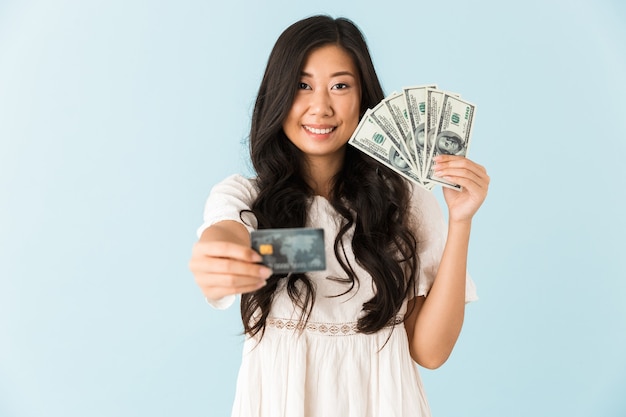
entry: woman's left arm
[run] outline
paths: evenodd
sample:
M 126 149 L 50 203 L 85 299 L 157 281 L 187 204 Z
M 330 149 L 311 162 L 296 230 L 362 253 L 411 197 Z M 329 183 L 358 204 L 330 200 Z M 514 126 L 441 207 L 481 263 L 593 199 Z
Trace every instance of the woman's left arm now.
M 441 366 L 448 358 L 459 336 L 464 318 L 467 259 L 472 218 L 486 197 L 490 179 L 485 168 L 463 157 L 443 155 L 436 157 L 435 174 L 439 177 L 460 185 L 462 190 L 458 191 L 443 187 L 443 191 L 448 210 L 448 234 L 436 277 L 427 297 L 415 297 L 409 303 L 408 309 L 410 313 L 405 320 L 412 358 L 422 366 L 431 369 Z

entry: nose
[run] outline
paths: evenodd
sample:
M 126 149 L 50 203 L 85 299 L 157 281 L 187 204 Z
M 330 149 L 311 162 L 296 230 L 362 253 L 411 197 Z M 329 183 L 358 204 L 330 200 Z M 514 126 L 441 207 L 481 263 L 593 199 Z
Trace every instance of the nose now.
M 334 111 L 333 112 L 332 101 L 328 90 L 324 89 L 318 89 L 311 94 L 311 99 L 309 107 L 309 111 L 311 115 L 322 116 L 320 117 L 332 116 Z

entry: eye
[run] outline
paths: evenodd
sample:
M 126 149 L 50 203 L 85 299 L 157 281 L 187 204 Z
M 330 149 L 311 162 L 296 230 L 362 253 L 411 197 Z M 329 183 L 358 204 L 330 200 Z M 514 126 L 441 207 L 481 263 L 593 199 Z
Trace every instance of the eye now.
M 349 87 L 348 84 L 344 83 L 338 83 L 334 85 L 333 84 L 332 89 L 338 90 L 345 89 Z
M 303 82 L 299 82 L 298 87 L 298 89 L 305 90 L 309 90 L 312 88 L 309 85 Z

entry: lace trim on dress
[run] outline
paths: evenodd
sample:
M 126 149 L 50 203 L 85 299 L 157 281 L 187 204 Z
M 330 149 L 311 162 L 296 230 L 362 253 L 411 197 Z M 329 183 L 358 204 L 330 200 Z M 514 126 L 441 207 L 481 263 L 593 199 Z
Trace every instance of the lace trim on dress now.
M 341 336 L 358 334 L 357 322 L 335 323 L 331 323 L 311 322 L 303 323 L 297 320 L 280 318 L 267 318 L 266 323 L 267 327 L 275 328 L 280 330 L 301 331 L 305 330 L 309 332 L 330 336 Z M 404 318 L 401 316 L 396 316 L 384 327 L 392 327 L 402 323 Z

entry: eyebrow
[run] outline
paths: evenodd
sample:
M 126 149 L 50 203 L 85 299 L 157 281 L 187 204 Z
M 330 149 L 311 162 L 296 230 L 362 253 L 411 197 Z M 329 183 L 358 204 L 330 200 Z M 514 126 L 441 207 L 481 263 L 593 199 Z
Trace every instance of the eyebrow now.
M 350 77 L 356 78 L 356 77 L 352 72 L 348 71 L 340 71 L 331 74 L 331 77 L 344 76 L 342 75 L 352 76 Z M 306 77 L 313 77 L 313 75 L 309 73 L 303 71 L 302 73 L 301 71 L 301 76 Z

